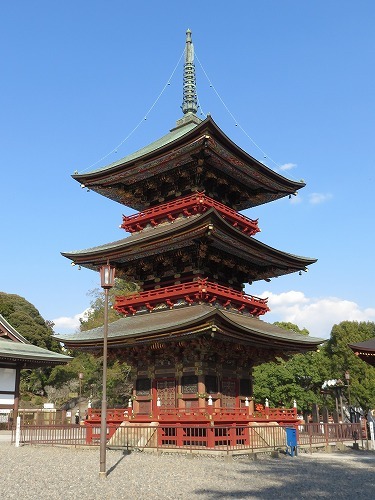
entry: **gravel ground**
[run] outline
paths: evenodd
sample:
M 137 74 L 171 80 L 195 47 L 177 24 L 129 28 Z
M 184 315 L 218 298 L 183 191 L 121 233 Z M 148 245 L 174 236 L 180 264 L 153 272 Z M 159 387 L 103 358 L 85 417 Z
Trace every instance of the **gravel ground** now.
M 221 458 L 167 454 L 157 455 L 138 452 L 124 454 L 120 451 L 107 450 L 107 469 L 109 473 L 106 479 L 99 479 L 99 450 L 90 448 L 79 449 L 58 447 L 24 446 L 17 448 L 5 442 L 0 442 L 0 499 L 73 499 L 82 498 L 86 500 L 153 499 L 270 499 L 284 497 L 291 499 L 304 498 L 367 499 L 374 498 L 375 486 L 375 452 L 356 451 L 350 450 L 328 454 L 320 453 L 301 453 L 296 457 L 284 456 L 278 459 L 264 457 L 255 461 L 243 458 L 228 462 Z

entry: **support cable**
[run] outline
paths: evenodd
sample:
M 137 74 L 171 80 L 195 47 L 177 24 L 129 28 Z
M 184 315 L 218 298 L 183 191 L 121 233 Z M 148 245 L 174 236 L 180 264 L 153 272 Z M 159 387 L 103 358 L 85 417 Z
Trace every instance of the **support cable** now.
M 269 159 L 278 169 L 281 166 L 269 156 L 253 139 L 239 123 L 226 104 L 220 95 L 207 74 L 196 53 L 194 58 L 196 58 L 204 74 L 208 81 L 210 86 L 213 90 L 234 122 L 236 127 L 239 127 L 246 136 L 254 145 L 259 151 L 261 151 L 265 158 Z
M 142 119 L 121 142 L 108 153 L 92 164 L 85 169 L 80 172 L 81 173 L 85 172 L 104 160 L 113 153 L 117 152 L 118 148 L 120 148 L 133 134 L 147 118 L 161 97 L 168 86 L 170 86 L 173 77 L 179 65 L 184 54 L 185 48 L 180 56 L 178 61 L 173 70 L 170 76 L 159 94 L 155 100 Z

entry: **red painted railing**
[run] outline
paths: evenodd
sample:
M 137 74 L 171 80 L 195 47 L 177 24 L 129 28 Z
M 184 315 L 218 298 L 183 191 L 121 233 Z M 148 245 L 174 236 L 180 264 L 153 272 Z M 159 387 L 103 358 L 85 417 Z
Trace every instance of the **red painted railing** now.
M 134 422 L 150 422 L 155 420 L 162 421 L 175 422 L 184 421 L 188 422 L 195 421 L 232 421 L 236 422 L 245 421 L 254 421 L 263 422 L 267 421 L 286 422 L 297 421 L 297 409 L 271 408 L 267 407 L 260 411 L 254 413 L 250 413 L 249 407 L 237 408 L 219 408 L 207 405 L 205 408 L 192 408 L 188 409 L 174 408 L 166 408 L 156 407 L 151 415 L 142 415 L 134 414 L 131 407 L 122 409 L 107 409 L 107 423 L 120 423 L 128 420 Z M 87 425 L 100 422 L 101 414 L 101 410 L 89 408 L 88 411 Z
M 243 232 L 249 235 L 253 235 L 260 231 L 258 224 L 258 220 L 253 220 L 241 214 L 221 203 L 216 201 L 202 193 L 197 193 L 192 195 L 187 196 L 150 208 L 138 213 L 128 216 L 123 216 L 123 222 L 120 227 L 131 233 L 141 231 L 149 224 L 155 226 L 165 220 L 174 221 L 179 215 L 183 215 L 187 217 L 199 213 L 203 213 L 212 207 L 216 209 L 225 220 Z
M 170 286 L 143 292 L 128 296 L 117 296 L 115 302 L 114 308 L 119 312 L 125 315 L 134 314 L 138 311 L 138 309 L 145 306 L 148 310 L 152 311 L 156 305 L 164 302 L 172 309 L 177 300 L 183 299 L 190 304 L 196 302 L 204 301 L 212 304 L 219 303 L 224 307 L 231 306 L 235 308 L 240 312 L 246 310 L 252 315 L 257 317 L 266 313 L 269 309 L 267 305 L 267 299 L 245 294 L 224 286 L 211 282 L 206 279 L 198 278 L 197 281 Z

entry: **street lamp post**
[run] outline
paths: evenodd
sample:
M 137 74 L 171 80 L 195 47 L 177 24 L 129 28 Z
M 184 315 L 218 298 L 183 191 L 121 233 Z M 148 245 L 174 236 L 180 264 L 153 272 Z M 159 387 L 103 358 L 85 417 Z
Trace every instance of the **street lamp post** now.
M 80 419 L 82 418 L 81 407 L 82 388 L 82 381 L 84 376 L 85 375 L 81 372 L 78 373 L 79 383 L 79 403 L 78 405 L 79 409 L 79 413 Z
M 109 289 L 113 287 L 114 285 L 115 268 L 109 265 L 107 260 L 107 264 L 100 267 L 101 286 L 104 290 L 105 294 L 104 311 L 103 342 L 103 370 L 102 393 L 101 418 L 100 443 L 100 469 L 99 476 L 102 478 L 106 478 L 106 449 L 107 427 L 107 350 L 108 328 L 108 299 Z

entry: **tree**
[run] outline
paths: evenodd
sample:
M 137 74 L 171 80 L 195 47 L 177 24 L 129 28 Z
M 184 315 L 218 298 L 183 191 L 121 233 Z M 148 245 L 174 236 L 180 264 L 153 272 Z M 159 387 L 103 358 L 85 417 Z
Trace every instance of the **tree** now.
M 53 337 L 53 322 L 44 320 L 37 309 L 29 302 L 24 298 L 17 295 L 0 292 L 0 314 L 24 337 L 31 343 L 39 347 L 57 352 L 61 352 L 60 344 Z M 22 370 L 21 373 L 20 387 L 21 397 L 25 397 L 28 393 L 28 399 L 32 399 L 34 395 L 43 396 L 45 392 L 45 386 L 48 382 L 49 375 L 51 371 L 51 367 L 46 367 L 29 370 Z
M 94 403 L 100 403 L 102 383 L 102 356 L 80 351 L 71 351 L 72 360 L 67 366 L 56 366 L 52 371 L 48 381 L 49 385 L 60 392 L 53 392 L 50 387 L 50 393 L 56 398 L 67 392 L 66 388 L 73 382 L 78 379 L 78 373 L 83 372 L 82 395 L 86 397 L 93 396 Z M 129 381 L 130 372 L 131 368 L 125 363 L 109 358 L 107 374 L 107 400 L 109 406 L 125 405 L 130 395 L 132 385 Z M 104 304 L 105 296 L 101 287 L 88 292 L 92 298 L 87 316 L 80 320 L 80 331 L 86 331 L 103 325 L 104 315 Z M 114 287 L 109 292 L 109 303 L 113 306 L 116 295 L 128 295 L 137 291 L 136 285 L 117 278 Z M 111 307 L 108 312 L 108 323 L 118 320 L 122 316 Z
M 291 330 L 297 333 L 304 335 L 309 335 L 309 331 L 305 328 L 301 329 L 296 325 L 290 322 L 274 322 L 274 325 L 276 325 L 286 330 Z
M 0 314 L 23 336 L 30 342 L 35 345 L 52 351 L 61 352 L 60 345 L 53 337 L 53 323 L 49 321 L 44 320 L 37 309 L 29 302 L 24 298 L 17 295 L 0 292 Z
M 322 403 L 322 398 L 320 391 L 322 382 L 329 372 L 324 347 L 315 352 L 311 352 L 304 354 L 296 354 L 292 356 L 287 360 L 278 357 L 275 362 L 264 363 L 254 368 L 253 374 L 254 384 L 254 396 L 256 401 L 263 401 L 267 398 L 271 406 L 283 406 L 292 407 L 294 399 L 296 399 L 299 410 L 304 413 L 308 412 L 311 408 L 312 403 Z M 285 329 L 294 331 L 306 335 L 310 334 L 307 329 L 301 329 L 296 325 L 289 322 L 276 322 L 278 326 Z
M 101 288 L 95 288 L 87 294 L 92 297 L 89 310 L 85 318 L 80 318 L 80 331 L 86 331 L 103 325 L 105 294 Z M 134 283 L 129 283 L 121 279 L 116 278 L 114 287 L 109 290 L 109 303 L 110 307 L 108 313 L 108 322 L 110 323 L 119 319 L 122 317 L 113 307 L 115 301 L 115 297 L 121 295 L 130 295 L 138 292 L 138 286 Z
M 345 380 L 345 372 L 349 370 L 350 378 L 351 402 L 354 406 L 359 406 L 366 410 L 371 409 L 375 407 L 375 368 L 369 365 L 358 358 L 348 346 L 348 344 L 361 342 L 369 339 L 375 337 L 375 323 L 368 322 L 344 321 L 339 324 L 333 326 L 330 338 L 327 344 L 326 350 L 330 363 L 331 378 Z M 349 399 L 348 391 L 346 387 L 344 396 Z

